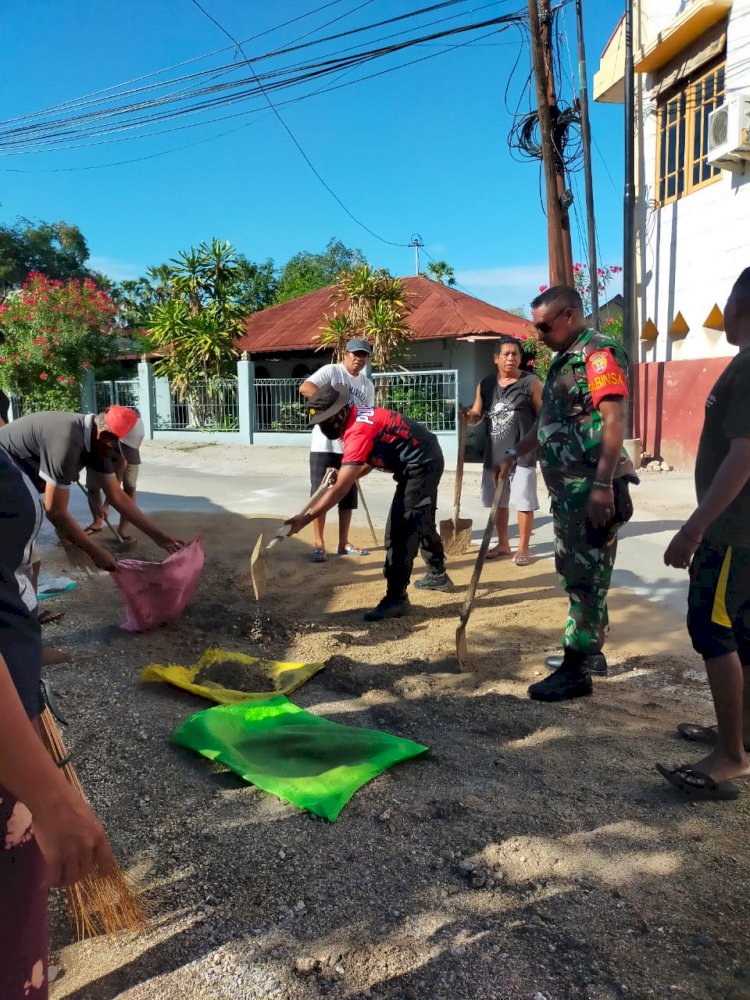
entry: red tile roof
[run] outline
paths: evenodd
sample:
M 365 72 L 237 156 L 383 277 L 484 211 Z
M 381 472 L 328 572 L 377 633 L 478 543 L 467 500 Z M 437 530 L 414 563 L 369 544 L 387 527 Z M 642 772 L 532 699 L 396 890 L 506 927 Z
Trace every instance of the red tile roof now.
M 415 340 L 425 340 L 506 334 L 525 337 L 531 333 L 530 324 L 523 318 L 452 288 L 420 276 L 403 278 L 409 296 L 410 310 L 407 319 Z M 335 304 L 333 300 L 334 286 L 329 286 L 285 303 L 271 307 L 251 315 L 246 321 L 244 334 L 237 347 L 252 354 L 259 353 L 308 350 L 317 346 L 317 335 L 325 324 L 324 315 L 343 309 L 343 304 Z

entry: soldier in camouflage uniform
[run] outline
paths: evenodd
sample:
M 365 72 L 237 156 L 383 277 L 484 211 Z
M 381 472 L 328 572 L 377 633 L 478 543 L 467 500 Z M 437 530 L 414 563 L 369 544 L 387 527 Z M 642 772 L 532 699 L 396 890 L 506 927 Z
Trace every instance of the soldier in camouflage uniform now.
M 536 427 L 509 453 L 510 463 L 537 445 L 543 475 L 550 495 L 554 529 L 556 570 L 569 597 L 568 617 L 563 636 L 564 656 L 548 657 L 547 665 L 557 668 L 547 678 L 529 688 L 530 697 L 539 700 L 562 700 L 592 693 L 591 672 L 606 673 L 606 662 L 601 650 L 608 623 L 607 598 L 616 552 L 618 528 L 633 515 L 628 484 L 639 481 L 623 448 L 627 411 L 627 358 L 621 346 L 612 339 L 586 327 L 581 299 L 574 289 L 556 285 L 532 301 L 533 320 L 541 340 L 557 354 L 550 367 L 543 392 L 541 409 Z

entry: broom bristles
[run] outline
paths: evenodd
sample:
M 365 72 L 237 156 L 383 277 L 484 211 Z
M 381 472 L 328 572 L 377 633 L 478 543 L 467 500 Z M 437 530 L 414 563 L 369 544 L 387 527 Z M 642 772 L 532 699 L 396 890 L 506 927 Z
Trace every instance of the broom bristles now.
M 69 909 L 75 926 L 78 939 L 124 931 L 138 932 L 146 929 L 147 917 L 142 895 L 116 864 L 108 874 L 94 873 L 65 889 Z M 68 754 L 52 714 L 46 706 L 40 715 L 42 740 L 56 764 L 66 761 L 61 767 L 67 781 L 78 791 L 82 798 L 86 798 L 75 768 L 66 759 Z

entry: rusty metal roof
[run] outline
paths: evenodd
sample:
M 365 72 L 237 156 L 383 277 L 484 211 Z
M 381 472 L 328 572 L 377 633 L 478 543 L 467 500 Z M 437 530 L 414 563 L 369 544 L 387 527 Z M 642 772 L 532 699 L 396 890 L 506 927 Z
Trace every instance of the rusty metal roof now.
M 421 276 L 402 278 L 407 291 L 410 308 L 407 319 L 415 340 L 428 340 L 502 334 L 525 337 L 531 334 L 531 325 L 523 318 L 455 289 Z M 344 308 L 345 304 L 336 304 L 333 300 L 334 286 L 330 286 L 253 314 L 246 320 L 244 336 L 238 342 L 238 348 L 252 354 L 272 352 L 279 353 L 314 349 L 318 346 L 317 337 L 325 322 L 325 315 Z

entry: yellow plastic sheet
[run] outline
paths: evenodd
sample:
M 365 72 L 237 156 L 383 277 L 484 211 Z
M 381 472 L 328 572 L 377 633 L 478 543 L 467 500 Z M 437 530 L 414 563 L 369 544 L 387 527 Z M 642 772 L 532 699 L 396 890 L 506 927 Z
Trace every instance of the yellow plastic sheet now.
M 197 662 L 191 666 L 150 664 L 143 670 L 142 679 L 148 682 L 164 681 L 194 694 L 220 704 L 232 704 L 269 698 L 273 694 L 289 695 L 325 666 L 325 662 L 305 663 L 264 660 L 241 653 L 217 648 L 212 648 L 205 651 Z M 201 684 L 194 683 L 195 676 L 203 669 L 215 663 L 229 661 L 258 668 L 267 676 L 272 687 L 263 691 L 251 692 L 227 689 L 211 681 L 205 681 Z

